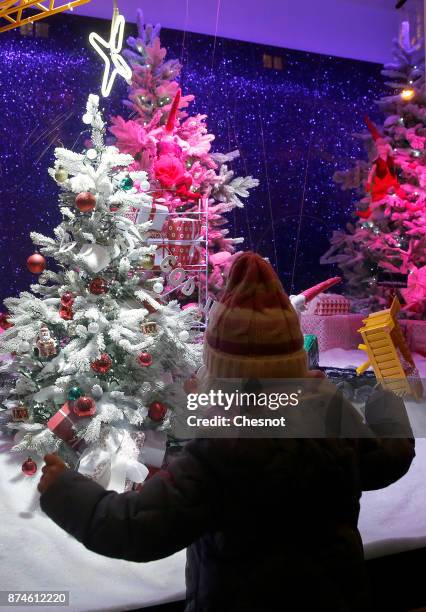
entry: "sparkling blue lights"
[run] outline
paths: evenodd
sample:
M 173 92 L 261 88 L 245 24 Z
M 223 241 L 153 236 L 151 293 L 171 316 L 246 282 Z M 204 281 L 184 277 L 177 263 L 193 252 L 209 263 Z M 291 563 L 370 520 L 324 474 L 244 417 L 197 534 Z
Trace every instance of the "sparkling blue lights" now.
M 363 129 L 363 118 L 366 111 L 376 120 L 374 100 L 382 95 L 384 88 L 378 65 L 222 39 L 217 40 L 213 57 L 213 37 L 186 33 L 182 49 L 182 32 L 163 31 L 162 42 L 169 50 L 169 57 L 182 57 L 184 65 L 182 80 L 183 91 L 197 96 L 191 111 L 208 114 L 210 131 L 216 135 L 214 150 L 225 151 L 240 148 L 242 158 L 233 164 L 236 172 L 252 174 L 260 179 L 262 185 L 254 191 L 245 209 L 231 214 L 231 235 L 245 237 L 245 248 L 257 249 L 276 266 L 287 290 L 301 290 L 331 275 L 332 270 L 318 266 L 319 257 L 326 249 L 333 229 L 341 228 L 351 219 L 351 193 L 342 192 L 331 180 L 335 171 L 346 167 L 361 154 L 359 142 L 350 135 Z M 26 289 L 35 278 L 26 271 L 25 262 L 33 247 L 29 237 L 31 230 L 49 234 L 60 221 L 56 184 L 48 176 L 47 169 L 52 162 L 54 147 L 63 145 L 79 151 L 88 135 L 82 131 L 81 119 L 88 93 L 99 93 L 102 65 L 87 43 L 88 33 L 95 28 L 101 35 L 108 35 L 109 23 L 62 15 L 49 20 L 50 38 L 22 37 L 17 30 L 0 35 L 0 191 L 1 225 L 0 300 Z M 126 94 L 126 84 L 120 80 L 116 82 L 111 98 L 103 102 L 106 117 L 119 113 L 129 116 L 121 101 Z M 283 57 L 283 70 L 263 68 L 263 53 Z

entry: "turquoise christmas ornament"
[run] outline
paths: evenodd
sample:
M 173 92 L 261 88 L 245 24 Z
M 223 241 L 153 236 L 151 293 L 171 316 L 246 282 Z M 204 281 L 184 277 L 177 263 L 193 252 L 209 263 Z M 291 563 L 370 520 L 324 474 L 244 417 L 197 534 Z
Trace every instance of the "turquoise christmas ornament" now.
M 77 400 L 77 399 L 83 395 L 83 391 L 80 387 L 76 386 L 69 388 L 68 395 L 68 400 L 73 401 Z
M 126 177 L 120 181 L 120 188 L 127 191 L 128 190 L 129 190 L 133 187 L 134 183 L 132 179 L 130 177 Z

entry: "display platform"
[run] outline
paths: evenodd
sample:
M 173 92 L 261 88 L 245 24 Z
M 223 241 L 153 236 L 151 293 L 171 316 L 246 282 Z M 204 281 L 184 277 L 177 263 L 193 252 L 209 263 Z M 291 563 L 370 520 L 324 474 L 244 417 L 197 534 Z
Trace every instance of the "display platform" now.
M 0 442 L 0 555 L 8 561 L 2 565 L 2 589 L 29 589 L 70 590 L 72 612 L 121 611 L 147 607 L 162 603 L 183 600 L 185 591 L 184 580 L 185 556 L 184 550 L 163 560 L 145 564 L 139 564 L 105 558 L 88 551 L 61 530 L 41 512 L 35 487 L 37 480 L 22 475 L 20 467 L 26 456 L 9 452 L 11 441 L 3 437 Z M 402 479 L 385 490 L 368 492 L 363 495 L 361 505 L 360 528 L 365 548 L 366 558 L 370 559 L 416 549 L 426 546 L 426 439 L 418 439 L 416 445 L 416 457 L 408 474 Z M 335 349 L 321 353 L 321 366 L 359 366 L 365 358 L 362 352 Z M 426 416 L 425 406 L 419 403 L 406 402 L 411 422 Z M 415 355 L 417 365 L 421 373 L 426 377 L 426 358 Z

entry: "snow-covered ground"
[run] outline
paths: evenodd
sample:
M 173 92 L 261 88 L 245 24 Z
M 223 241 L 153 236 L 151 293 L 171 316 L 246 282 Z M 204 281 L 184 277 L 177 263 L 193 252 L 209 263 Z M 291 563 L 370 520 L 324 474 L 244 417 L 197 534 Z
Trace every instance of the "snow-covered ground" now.
M 140 564 L 106 558 L 89 551 L 54 524 L 39 508 L 39 495 L 36 490 L 39 474 L 34 477 L 27 477 L 22 474 L 21 465 L 26 457 L 22 454 L 8 453 L 10 441 L 0 437 L 0 557 L 1 561 L 0 580 L 0 590 L 70 590 L 70 612 L 115 611 L 129 610 L 184 598 L 184 577 L 185 555 L 183 551 L 163 560 L 145 564 Z M 14 607 L 16 611 L 28 608 Z M 48 609 L 42 606 L 36 610 Z
M 396 483 L 382 490 L 363 493 L 359 526 L 365 547 L 366 556 L 370 558 L 419 547 L 426 546 L 426 438 L 416 438 L 416 457 L 407 475 Z M 360 366 L 365 360 L 365 353 L 358 350 L 349 351 L 340 349 L 332 349 L 321 354 L 320 366 Z M 426 432 L 426 399 L 419 402 L 406 401 L 406 407 L 414 432 Z M 415 353 L 414 358 L 421 377 L 426 381 L 426 359 Z

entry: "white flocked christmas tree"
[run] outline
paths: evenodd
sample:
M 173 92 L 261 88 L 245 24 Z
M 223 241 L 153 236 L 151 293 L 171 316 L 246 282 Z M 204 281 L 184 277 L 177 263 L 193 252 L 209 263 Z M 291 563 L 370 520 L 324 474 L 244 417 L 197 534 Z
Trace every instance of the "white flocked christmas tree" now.
M 50 238 L 34 232 L 31 237 L 38 250 L 29 260 L 29 268 L 41 274 L 31 289 L 5 301 L 11 326 L 0 336 L 0 353 L 10 353 L 14 356 L 2 365 L 2 377 L 8 380 L 3 403 L 11 417 L 7 427 L 15 432 L 15 450 L 28 450 L 29 455 L 57 452 L 71 465 L 98 479 L 106 471 L 104 484 L 123 489 L 123 480 L 141 482 L 146 474 L 146 468 L 138 462 L 138 438 L 142 430 L 167 430 L 174 406 L 184 398 L 183 382 L 192 375 L 200 363 L 199 310 L 196 305 L 182 309 L 176 301 L 167 301 L 161 297 L 164 283 L 161 271 L 153 267 L 155 248 L 147 239 L 151 221 L 136 225 L 126 216 L 127 210 L 151 206 L 150 186 L 145 171 L 127 172 L 134 160 L 131 155 L 120 153 L 117 148 L 105 145 L 105 124 L 99 109 L 99 97 L 90 94 L 83 121 L 91 132 L 91 143 L 82 153 L 59 148 L 55 152 L 55 167 L 48 171 L 60 187 L 59 204 L 63 219 Z M 46 269 L 46 259 L 54 259 L 53 269 Z

